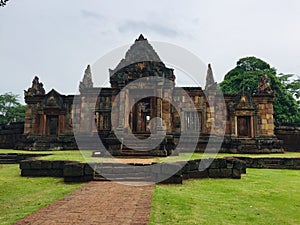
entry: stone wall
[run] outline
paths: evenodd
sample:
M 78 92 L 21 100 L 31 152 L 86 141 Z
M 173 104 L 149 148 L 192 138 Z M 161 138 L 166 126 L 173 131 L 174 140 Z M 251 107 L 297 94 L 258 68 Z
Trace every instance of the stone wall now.
M 64 161 L 58 160 L 54 161 L 44 160 L 25 160 L 21 162 L 20 161 L 21 176 L 30 177 L 64 177 L 64 169 L 66 164 L 73 163 L 75 162 L 70 161 Z
M 241 174 L 246 172 L 246 163 L 240 160 L 232 158 L 228 158 L 226 159 L 214 159 L 207 169 L 199 172 L 199 167 L 201 160 L 192 160 L 187 162 L 165 163 L 155 163 L 150 166 L 145 164 L 132 164 L 129 168 L 127 164 L 113 163 L 97 163 L 91 164 L 68 161 L 52 161 L 30 160 L 25 160 L 20 163 L 21 175 L 28 177 L 63 177 L 65 182 L 84 182 L 93 180 L 104 181 L 110 180 L 119 181 L 154 181 L 161 180 L 160 177 L 170 177 L 167 179 L 160 182 L 163 183 L 179 183 L 181 184 L 184 179 L 203 178 L 232 178 L 239 179 L 241 178 Z M 209 159 L 203 159 L 204 163 L 209 163 Z
M 12 153 L 8 153 L 6 154 L 0 154 L 0 164 L 17 164 L 24 160 L 31 158 L 42 156 L 45 156 L 49 154 L 26 154 Z
M 240 157 L 236 157 L 239 159 L 245 162 L 246 162 L 246 167 L 249 168 L 256 168 L 275 169 L 300 169 L 300 158 L 277 158 L 273 157 L 267 158 L 269 157 L 263 158 L 258 158 Z
M 278 139 L 283 140 L 283 146 L 285 150 L 285 151 L 296 152 L 300 152 L 300 147 L 299 143 L 300 135 L 300 127 L 292 126 L 280 126 L 275 129 L 275 133 Z
M 20 141 L 23 135 L 24 127 L 24 123 L 22 122 L 14 122 L 16 123 L 11 123 L 8 125 L 3 125 L 5 124 L 0 125 L 0 149 L 12 149 L 14 148 L 16 143 Z

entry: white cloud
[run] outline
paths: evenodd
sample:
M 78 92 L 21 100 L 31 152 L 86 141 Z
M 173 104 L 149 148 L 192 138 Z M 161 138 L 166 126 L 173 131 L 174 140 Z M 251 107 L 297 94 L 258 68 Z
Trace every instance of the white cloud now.
M 140 33 L 144 33 L 148 40 L 169 42 L 188 49 L 197 55 L 203 60 L 212 63 L 218 82 L 222 79 L 226 72 L 233 67 L 238 59 L 244 56 L 253 55 L 260 57 L 268 62 L 280 72 L 300 74 L 300 42 L 300 2 L 296 0 L 284 1 L 277 0 L 271 1 L 248 0 L 204 1 L 155 1 L 147 2 L 134 0 L 124 1 L 100 1 L 96 0 L 84 1 L 65 1 L 51 0 L 36 1 L 32 0 L 22 1 L 16 1 L 10 0 L 6 7 L 0 9 L 0 18 L 2 22 L 0 26 L 0 72 L 2 80 L 0 87 L 1 93 L 9 91 L 22 95 L 22 91 L 29 86 L 34 75 L 39 75 L 44 83 L 47 90 L 54 88 L 63 93 L 75 93 L 87 63 L 93 64 L 100 57 L 114 48 L 133 42 Z

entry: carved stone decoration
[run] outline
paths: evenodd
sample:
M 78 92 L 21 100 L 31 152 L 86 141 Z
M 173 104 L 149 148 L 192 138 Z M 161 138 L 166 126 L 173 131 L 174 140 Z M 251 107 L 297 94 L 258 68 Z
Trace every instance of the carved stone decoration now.
M 234 107 L 235 111 L 236 109 L 245 110 L 254 110 L 255 108 L 255 102 L 254 104 L 253 99 L 250 94 L 243 92 L 245 91 L 241 91 L 239 94 L 238 93 L 234 99 L 233 98 Z
M 109 71 L 110 77 L 110 82 L 112 87 L 117 87 L 121 89 L 126 85 L 132 81 L 144 77 L 161 77 L 170 80 L 174 82 L 175 80 L 174 70 L 166 67 L 166 66 L 161 60 L 158 55 L 153 48 L 146 38 L 141 34 L 135 41 L 134 43 L 126 53 L 124 58 L 123 58 L 114 70 L 110 69 Z
M 163 63 L 158 55 L 146 38 L 141 34 L 138 39 L 135 40 L 135 42 L 126 53 L 125 56 L 120 62 L 114 70 L 110 70 L 110 74 L 111 76 L 121 69 L 133 64 L 140 62 L 150 62 Z
M 274 94 L 274 91 L 272 90 L 268 81 L 269 80 L 267 75 L 263 75 L 262 77 L 261 75 L 260 81 L 258 87 L 258 94 Z
M 88 88 L 93 88 L 93 84 L 92 77 L 91 69 L 90 65 L 88 65 L 85 71 L 84 76 L 82 82 L 80 82 L 79 89 L 80 92 L 85 89 Z
M 57 108 L 62 109 L 64 108 L 62 96 L 56 91 L 53 89 L 48 93 L 47 93 L 44 99 L 41 103 L 41 106 L 43 109 L 48 108 Z
M 32 82 L 32 87 L 28 88 L 27 92 L 25 89 L 24 94 L 26 96 L 30 96 L 41 95 L 45 95 L 45 89 L 43 87 L 43 83 L 39 82 L 39 78 L 36 76 L 35 76 Z
M 206 79 L 206 83 L 205 88 L 206 90 L 211 89 L 216 89 L 217 82 L 215 82 L 211 66 L 211 64 L 208 64 L 208 67 Z

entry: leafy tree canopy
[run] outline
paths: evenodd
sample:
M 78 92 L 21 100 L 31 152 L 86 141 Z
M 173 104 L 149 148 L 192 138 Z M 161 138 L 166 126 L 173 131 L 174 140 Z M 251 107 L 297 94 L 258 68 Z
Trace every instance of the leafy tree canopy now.
M 261 76 L 266 75 L 268 76 L 270 85 L 275 94 L 274 111 L 274 115 L 275 119 L 280 120 L 289 120 L 299 122 L 300 120 L 300 111 L 299 106 L 296 101 L 294 97 L 300 97 L 300 80 L 299 78 L 293 81 L 290 80 L 295 75 L 288 74 L 286 75 L 282 74 L 276 75 L 277 73 L 276 69 L 272 67 L 267 63 L 259 58 L 253 57 L 247 57 L 239 60 L 235 68 L 234 68 L 225 75 L 224 81 L 219 84 L 224 94 L 235 94 L 243 90 L 244 90 L 250 94 L 256 93 L 258 87 L 259 81 Z
M 11 93 L 7 93 L 0 95 L 0 124 L 6 124 L 12 122 L 23 122 L 25 117 L 25 106 L 20 104 L 18 100 L 19 96 Z
M 5 6 L 7 1 L 10 1 L 8 0 L 0 0 L 0 7 L 4 7 Z

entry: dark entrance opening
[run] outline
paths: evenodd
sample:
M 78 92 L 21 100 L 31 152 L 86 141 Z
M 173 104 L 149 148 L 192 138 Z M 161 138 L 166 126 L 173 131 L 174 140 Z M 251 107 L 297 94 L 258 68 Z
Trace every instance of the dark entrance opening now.
M 47 126 L 48 134 L 50 135 L 57 136 L 58 134 L 58 116 L 47 116 Z
M 237 127 L 238 137 L 241 138 L 251 138 L 251 117 L 249 116 L 241 116 L 237 117 Z
M 133 106 L 130 121 L 131 121 L 130 125 L 133 133 L 150 133 L 150 129 L 151 111 L 151 98 L 146 98 L 141 100 Z

